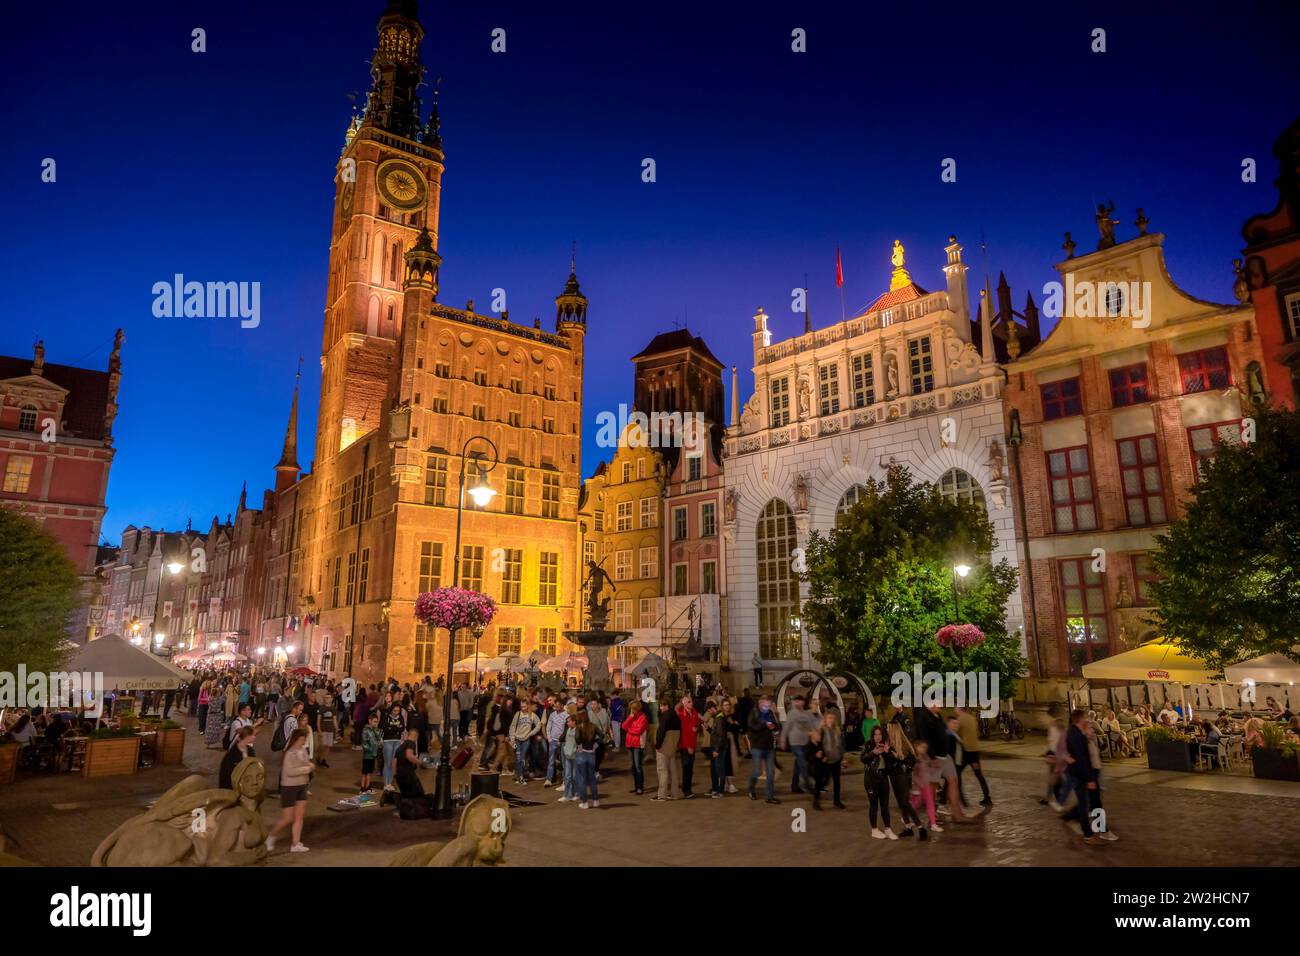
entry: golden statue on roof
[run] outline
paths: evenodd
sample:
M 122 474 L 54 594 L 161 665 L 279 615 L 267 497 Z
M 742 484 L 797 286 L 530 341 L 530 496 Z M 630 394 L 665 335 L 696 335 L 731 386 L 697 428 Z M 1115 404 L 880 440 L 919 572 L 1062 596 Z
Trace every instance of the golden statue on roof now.
M 907 286 L 911 284 L 911 278 L 904 266 L 905 260 L 905 250 L 900 241 L 895 239 L 891 256 L 891 262 L 894 267 L 891 277 L 890 291 L 894 291 Z

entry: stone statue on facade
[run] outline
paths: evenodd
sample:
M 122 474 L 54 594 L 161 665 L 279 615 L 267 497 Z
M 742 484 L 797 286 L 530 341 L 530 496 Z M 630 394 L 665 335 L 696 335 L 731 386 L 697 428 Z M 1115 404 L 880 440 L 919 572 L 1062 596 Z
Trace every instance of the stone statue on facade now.
M 1109 248 L 1115 245 L 1114 227 L 1118 224 L 1118 220 L 1112 219 L 1111 215 L 1115 209 L 1115 205 L 1112 200 L 1107 204 L 1099 204 L 1095 216 L 1100 235 L 1100 240 L 1098 244 L 1098 250 Z
M 807 478 L 805 474 L 801 473 L 796 473 L 793 483 L 793 490 L 796 506 L 796 511 L 801 512 L 807 512 L 809 499 Z
M 808 418 L 811 414 L 811 387 L 806 377 L 800 377 L 798 385 L 798 401 L 799 413 L 801 418 Z
M 736 519 L 739 495 L 737 490 L 733 488 L 727 491 L 724 500 L 724 523 L 733 525 Z
M 885 363 L 886 383 L 887 385 L 886 398 L 891 400 L 898 397 L 899 393 L 899 374 L 897 357 L 892 351 L 886 354 Z

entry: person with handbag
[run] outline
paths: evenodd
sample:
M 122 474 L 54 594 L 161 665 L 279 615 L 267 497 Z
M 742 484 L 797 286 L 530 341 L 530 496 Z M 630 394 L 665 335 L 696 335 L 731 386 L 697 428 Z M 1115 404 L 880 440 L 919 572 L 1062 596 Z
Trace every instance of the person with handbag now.
M 912 772 L 917 762 L 917 755 L 912 743 L 906 733 L 904 712 L 900 710 L 888 724 L 887 735 L 891 749 L 898 759 L 889 770 L 889 782 L 903 822 L 903 831 L 898 835 L 905 838 L 913 837 L 915 829 L 922 829 L 921 821 L 910 799 L 909 793 L 912 781 Z
M 814 774 L 813 805 L 816 810 L 821 810 L 820 796 L 829 781 L 832 785 L 833 803 L 837 809 L 847 809 L 841 798 L 841 768 L 845 750 L 845 737 L 837 709 L 828 706 L 820 727 L 811 733 L 809 747 Z
M 634 785 L 632 793 L 643 796 L 645 787 L 644 770 L 644 740 L 650 724 L 644 710 L 644 704 L 639 700 L 633 700 L 629 706 L 629 712 L 622 726 L 623 742 L 629 756 Z
M 282 810 L 281 815 L 267 837 L 266 846 L 268 853 L 274 850 L 277 834 L 287 827 L 291 830 L 292 840 L 291 853 L 307 852 L 309 848 L 302 844 L 301 840 L 306 808 L 306 801 L 309 794 L 308 786 L 315 765 L 305 749 L 312 732 L 305 728 L 294 731 L 286 746 L 279 788 Z
M 863 758 L 865 770 L 864 781 L 869 797 L 869 809 L 872 838 L 898 840 L 890 825 L 889 804 L 890 779 L 898 760 L 881 726 L 877 724 L 872 729 Z M 883 831 L 877 827 L 877 816 L 884 825 Z

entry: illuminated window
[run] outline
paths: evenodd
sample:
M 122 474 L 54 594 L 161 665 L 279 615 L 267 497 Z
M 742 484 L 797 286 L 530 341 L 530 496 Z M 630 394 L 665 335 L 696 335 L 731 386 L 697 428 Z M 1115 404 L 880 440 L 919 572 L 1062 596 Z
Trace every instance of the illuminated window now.
M 631 549 L 621 549 L 616 552 L 615 559 L 615 580 L 619 581 L 630 580 L 632 576 L 633 553 Z
M 787 426 L 790 420 L 788 378 L 779 378 L 771 381 L 770 388 L 771 427 Z
M 873 359 L 872 354 L 859 354 L 852 357 L 853 407 L 858 408 L 870 405 L 875 403 Z
M 657 526 L 657 499 L 653 497 L 642 497 L 639 504 L 640 512 L 639 519 L 641 528 L 652 528 Z
M 418 591 L 422 593 L 432 591 L 441 586 L 443 551 L 443 543 L 426 541 L 421 543 L 418 574 Z
M 434 652 L 435 630 L 431 625 L 416 624 L 415 631 L 413 653 L 413 668 L 416 673 L 425 672 L 431 672 L 434 668 Z
M 446 505 L 447 476 L 447 459 L 441 456 L 429 455 L 427 459 L 426 468 L 424 504 L 429 505 Z
M 525 486 L 525 474 L 523 468 L 515 467 L 508 467 L 506 474 L 505 509 L 506 513 L 515 514 L 524 514 Z
M 639 577 L 643 579 L 658 577 L 658 546 L 649 546 L 639 548 Z
M 542 479 L 541 514 L 543 518 L 559 518 L 560 486 L 560 476 L 554 472 L 543 473 Z
M 1214 389 L 1223 389 L 1228 387 L 1230 383 L 1227 353 L 1223 346 L 1181 354 L 1178 358 L 1183 394 L 1196 393 Z
M 497 631 L 498 639 L 497 654 L 501 656 L 520 656 L 522 649 L 522 629 L 518 627 L 499 627 Z
M 541 627 L 538 632 L 538 650 L 540 654 L 548 656 L 556 656 L 558 652 L 558 632 L 556 628 L 552 627 Z
M 765 506 L 756 527 L 756 544 L 760 656 L 766 660 L 800 660 L 801 638 L 790 626 L 791 618 L 796 615 L 799 604 L 799 589 L 791 563 L 797 539 L 794 515 L 783 501 L 774 499 Z
M 523 562 L 521 549 L 503 549 L 502 582 L 501 602 L 505 604 L 519 604 L 521 599 L 522 573 Z
M 29 489 L 33 463 L 33 458 L 22 456 L 10 456 L 7 461 L 3 488 L 6 493 L 26 494 Z
M 1084 664 L 1108 656 L 1110 652 L 1106 615 L 1106 606 L 1103 582 L 1100 573 L 1092 570 L 1092 560 L 1088 558 L 1065 559 L 1058 562 L 1065 637 L 1073 671 L 1078 673 Z
M 1163 494 L 1158 448 L 1156 436 L 1151 435 L 1117 440 L 1118 457 L 1129 525 L 1142 526 L 1154 523 L 1163 523 L 1167 519 Z
M 539 558 L 539 594 L 538 603 L 543 606 L 554 606 L 558 604 L 559 563 L 559 554 L 552 552 L 541 552 Z
M 481 591 L 483 584 L 483 567 L 484 547 L 464 545 L 462 549 L 461 574 L 460 586 L 468 590 Z
M 984 496 L 978 483 L 964 470 L 954 468 L 946 472 L 940 479 L 939 488 L 944 497 L 952 501 L 964 501 L 979 505 L 982 509 L 987 510 Z
M 913 394 L 925 393 L 934 390 L 933 362 L 930 337 L 927 336 L 909 340 L 908 344 L 911 390 Z
M 630 531 L 633 527 L 633 523 L 632 501 L 623 501 L 616 504 L 616 532 Z
M 836 517 L 837 521 L 849 512 L 853 507 L 861 498 L 866 489 L 863 485 L 855 484 L 845 491 L 839 502 L 836 509 Z
M 834 414 L 839 411 L 838 372 L 838 366 L 834 364 L 829 364 L 818 367 L 820 415 L 825 416 Z

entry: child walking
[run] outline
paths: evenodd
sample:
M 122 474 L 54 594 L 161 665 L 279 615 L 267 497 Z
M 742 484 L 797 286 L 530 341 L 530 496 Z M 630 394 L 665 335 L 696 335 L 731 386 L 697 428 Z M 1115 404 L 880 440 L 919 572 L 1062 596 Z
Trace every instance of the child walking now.
M 931 779 L 928 743 L 922 740 L 914 741 L 916 763 L 912 772 L 912 786 L 910 802 L 914 810 L 918 810 L 923 801 L 926 808 L 930 830 L 936 833 L 943 833 L 942 829 L 937 822 L 934 789 Z M 928 839 L 927 829 L 922 825 L 919 834 L 920 841 Z

